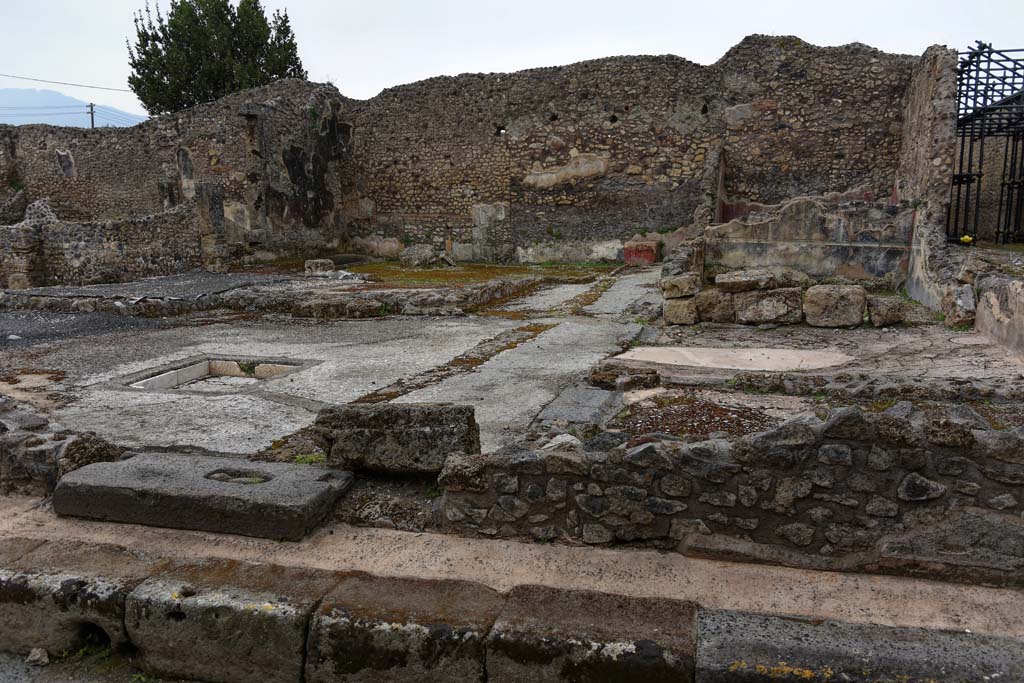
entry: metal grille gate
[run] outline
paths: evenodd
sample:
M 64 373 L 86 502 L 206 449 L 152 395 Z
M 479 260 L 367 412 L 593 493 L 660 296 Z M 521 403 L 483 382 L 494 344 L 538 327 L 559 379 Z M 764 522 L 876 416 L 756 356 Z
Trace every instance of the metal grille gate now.
M 997 50 L 979 41 L 973 49 L 960 53 L 957 87 L 957 133 L 959 144 L 955 159 L 956 169 L 952 179 L 950 205 L 947 220 L 947 236 L 950 241 L 960 241 L 964 237 L 990 239 L 999 243 L 1024 241 L 1024 50 Z

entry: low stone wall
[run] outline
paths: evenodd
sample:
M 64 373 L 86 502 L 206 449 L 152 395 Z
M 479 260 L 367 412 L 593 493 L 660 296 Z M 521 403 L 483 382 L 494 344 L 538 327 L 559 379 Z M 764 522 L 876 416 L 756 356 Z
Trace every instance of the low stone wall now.
M 99 221 L 79 223 L 62 221 L 46 226 L 43 232 L 43 245 L 46 279 L 41 285 L 60 284 L 85 284 L 116 281 L 129 281 L 152 276 L 175 274 L 201 267 L 203 263 L 200 240 L 199 219 L 195 205 L 188 204 L 154 215 L 115 221 Z
M 864 413 L 856 407 L 833 410 L 825 421 L 806 415 L 765 433 L 693 443 L 648 438 L 603 453 L 571 448 L 541 452 L 516 450 L 450 459 L 439 480 L 445 492 L 441 503 L 444 526 L 460 533 L 599 544 L 634 543 L 816 568 L 915 571 L 1024 585 L 1024 526 L 1020 512 L 1024 494 L 1024 430 L 993 431 L 967 409 L 929 416 L 902 402 L 881 414 Z
M 123 281 L 182 272 L 203 266 L 200 220 L 197 205 L 190 203 L 154 215 L 122 220 L 79 222 L 59 220 L 44 200 L 30 205 L 23 222 L 9 226 L 0 226 L 0 284 L 14 289 L 57 284 L 88 284 Z
M 502 279 L 459 288 L 447 287 L 425 289 L 347 290 L 320 291 L 314 288 L 286 290 L 251 287 L 237 289 L 192 300 L 151 297 L 135 300 L 118 297 L 47 296 L 37 293 L 23 294 L 16 291 L 0 292 L 0 309 L 41 310 L 56 312 L 98 312 L 145 317 L 165 317 L 218 309 L 226 309 L 257 313 L 276 313 L 323 320 L 371 318 L 392 315 L 462 315 L 510 297 L 523 295 L 540 284 L 544 278 L 529 277 L 520 279 Z

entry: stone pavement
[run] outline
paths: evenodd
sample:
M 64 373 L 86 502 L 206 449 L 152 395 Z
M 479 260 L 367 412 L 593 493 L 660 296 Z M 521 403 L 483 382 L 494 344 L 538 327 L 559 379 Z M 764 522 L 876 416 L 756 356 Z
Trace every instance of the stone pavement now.
M 472 347 L 523 325 L 496 315 L 453 318 L 392 318 L 319 324 L 301 321 L 237 321 L 226 324 L 177 327 L 70 339 L 31 348 L 31 356 L 9 358 L 10 366 L 56 369 L 67 376 L 46 389 L 67 402 L 53 417 L 69 429 L 94 432 L 129 448 L 240 454 L 257 451 L 310 424 L 322 405 L 347 403 L 383 387 L 447 365 Z M 653 269 L 625 275 L 596 301 L 604 316 L 533 317 L 530 322 L 551 326 L 530 341 L 498 352 L 473 371 L 405 395 L 397 400 L 465 402 L 476 407 L 485 450 L 511 442 L 558 392 L 598 361 L 618 351 L 639 332 L 640 326 L 614 318 L 610 312 L 619 311 L 621 320 L 630 319 L 621 309 L 648 293 L 645 285 L 657 275 Z M 211 395 L 181 387 L 152 391 L 127 388 L 118 378 L 204 354 L 308 361 L 304 370 Z M 558 306 L 579 293 L 576 285 L 555 285 L 521 301 L 526 308 Z

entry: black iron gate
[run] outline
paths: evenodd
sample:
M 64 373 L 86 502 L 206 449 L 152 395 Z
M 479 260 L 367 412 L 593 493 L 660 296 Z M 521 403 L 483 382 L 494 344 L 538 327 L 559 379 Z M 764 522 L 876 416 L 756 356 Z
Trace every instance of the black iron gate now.
M 971 241 L 981 238 L 1003 243 L 1024 241 L 1024 106 L 1024 50 L 997 50 L 979 41 L 973 49 L 960 54 L 957 91 L 957 124 L 958 142 L 947 223 L 947 236 L 950 241 Z

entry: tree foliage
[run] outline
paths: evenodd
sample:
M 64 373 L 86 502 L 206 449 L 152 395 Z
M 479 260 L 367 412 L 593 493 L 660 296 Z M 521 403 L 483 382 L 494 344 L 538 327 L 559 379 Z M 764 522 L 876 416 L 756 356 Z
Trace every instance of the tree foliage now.
M 276 11 L 269 21 L 259 0 L 240 0 L 236 8 L 227 0 L 172 0 L 166 16 L 161 13 L 159 6 L 152 12 L 147 1 L 145 8 L 135 14 L 136 42 L 128 45 L 131 69 L 128 84 L 150 114 L 162 114 L 216 99 L 228 93 L 269 83 L 282 78 L 306 78 L 287 13 Z

